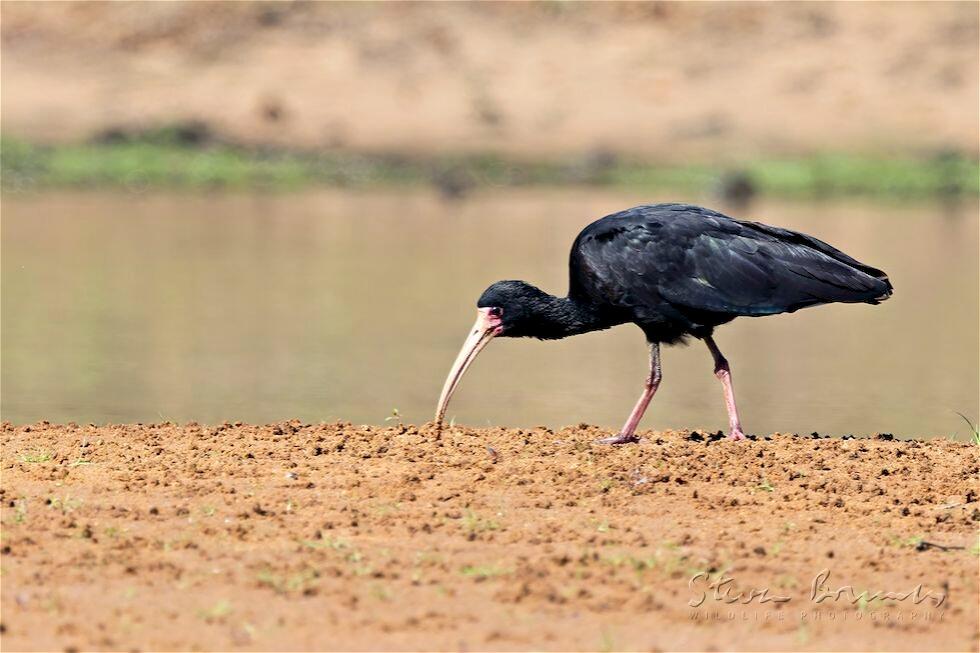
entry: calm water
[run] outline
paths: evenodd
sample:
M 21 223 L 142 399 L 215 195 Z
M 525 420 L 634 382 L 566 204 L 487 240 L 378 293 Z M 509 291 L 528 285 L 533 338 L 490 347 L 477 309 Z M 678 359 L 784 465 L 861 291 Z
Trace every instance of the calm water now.
M 75 193 L 4 196 L 2 210 L 2 418 L 18 423 L 40 420 L 88 422 L 336 420 L 381 424 L 395 407 L 411 423 L 430 419 L 445 375 L 474 317 L 475 300 L 486 285 L 500 278 L 523 278 L 553 292 L 565 292 L 567 251 L 577 231 L 597 216 L 647 201 L 696 198 L 632 195 L 608 191 L 506 190 L 451 205 L 426 192 L 355 193 L 329 190 L 297 195 L 187 196 Z M 901 436 L 968 435 L 956 410 L 976 419 L 978 411 L 978 206 L 780 203 L 765 201 L 736 214 L 810 232 L 889 272 L 897 294 L 886 304 L 819 307 L 784 316 L 740 320 L 719 330 L 717 340 L 731 362 L 747 432 L 894 433 Z M 647 368 L 642 332 L 629 325 L 557 342 L 500 339 L 491 344 L 470 371 L 449 409 L 459 423 L 525 426 L 594 423 L 618 427 L 635 401 Z M 665 350 L 663 383 L 642 427 L 724 428 L 726 421 L 722 395 L 703 344 Z

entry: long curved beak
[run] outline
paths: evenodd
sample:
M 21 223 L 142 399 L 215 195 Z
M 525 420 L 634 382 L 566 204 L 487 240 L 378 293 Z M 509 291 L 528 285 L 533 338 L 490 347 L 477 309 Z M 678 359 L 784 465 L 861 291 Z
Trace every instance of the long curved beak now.
M 443 387 L 435 416 L 436 429 L 441 431 L 443 421 L 448 404 L 462 377 L 472 362 L 487 344 L 502 331 L 500 318 L 490 315 L 489 308 L 480 308 L 478 312 L 478 316 L 453 365 Z

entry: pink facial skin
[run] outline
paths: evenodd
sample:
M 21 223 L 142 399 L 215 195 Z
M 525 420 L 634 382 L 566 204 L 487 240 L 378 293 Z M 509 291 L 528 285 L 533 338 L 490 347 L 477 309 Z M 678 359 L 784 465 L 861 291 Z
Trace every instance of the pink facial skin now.
M 478 312 L 485 315 L 484 317 L 486 328 L 493 331 L 493 336 L 495 337 L 501 334 L 504 330 L 502 316 L 503 310 L 500 308 L 492 307 L 478 309 Z

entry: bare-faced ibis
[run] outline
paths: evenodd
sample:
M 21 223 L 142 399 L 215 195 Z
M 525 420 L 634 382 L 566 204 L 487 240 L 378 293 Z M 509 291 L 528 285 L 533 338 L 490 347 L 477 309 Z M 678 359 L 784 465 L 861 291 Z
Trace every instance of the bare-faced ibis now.
M 435 418 L 440 429 L 450 399 L 465 371 L 490 340 L 497 336 L 557 339 L 632 322 L 642 329 L 649 343 L 650 369 L 643 392 L 619 434 L 601 441 L 612 445 L 635 442 L 637 426 L 661 381 L 660 344 L 676 344 L 691 336 L 704 341 L 714 360 L 714 374 L 722 382 L 732 440 L 745 438 L 736 405 L 729 365 L 712 337 L 714 328 L 741 316 L 766 316 L 833 302 L 877 304 L 890 296 L 893 288 L 884 272 L 859 262 L 826 243 L 805 234 L 759 223 L 734 219 L 712 210 L 685 204 L 662 204 L 637 207 L 604 217 L 582 229 L 571 248 L 569 289 L 567 297 L 555 297 L 523 281 L 498 281 L 487 288 L 478 300 L 478 317 L 449 373 L 442 391 Z

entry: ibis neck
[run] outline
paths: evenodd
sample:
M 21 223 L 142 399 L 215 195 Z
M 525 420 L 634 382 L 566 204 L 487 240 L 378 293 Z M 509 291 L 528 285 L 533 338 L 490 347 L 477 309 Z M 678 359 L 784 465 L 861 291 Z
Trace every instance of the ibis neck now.
M 531 315 L 528 320 L 526 332 L 519 335 L 545 339 L 557 339 L 607 328 L 620 323 L 594 305 L 568 297 L 556 297 L 543 293 L 530 309 Z

